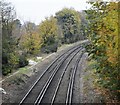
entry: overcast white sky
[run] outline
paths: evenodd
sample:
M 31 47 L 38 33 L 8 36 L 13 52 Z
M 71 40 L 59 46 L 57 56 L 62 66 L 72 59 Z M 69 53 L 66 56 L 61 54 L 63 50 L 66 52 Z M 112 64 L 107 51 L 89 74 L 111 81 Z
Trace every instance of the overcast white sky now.
M 40 20 L 44 20 L 45 18 L 46 17 L 50 17 L 48 16 L 53 15 L 58 11 L 65 7 L 69 7 L 68 8 L 72 7 L 76 10 L 78 11 L 85 10 L 87 8 L 89 8 L 89 6 L 86 2 L 86 0 L 7 0 L 7 1 L 12 3 L 16 10 L 17 14 L 17 18 L 18 18 L 22 21 L 31 21 L 37 24 L 38 24 L 42 21 Z

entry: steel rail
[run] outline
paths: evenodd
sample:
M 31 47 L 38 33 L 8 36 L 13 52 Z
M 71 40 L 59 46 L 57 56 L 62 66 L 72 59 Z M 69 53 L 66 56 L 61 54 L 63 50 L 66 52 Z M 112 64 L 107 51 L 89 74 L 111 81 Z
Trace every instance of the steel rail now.
M 35 82 L 28 91 L 22 99 L 19 104 L 20 105 L 23 103 L 33 89 L 43 76 L 55 62 L 64 55 L 71 50 L 73 50 L 73 51 L 78 48 L 81 47 L 81 44 L 76 46 L 71 48 L 56 58 L 45 70 Z
M 76 72 L 78 67 L 79 62 L 83 54 L 83 52 L 82 52 L 76 62 L 76 64 L 72 70 L 69 83 L 67 94 L 66 101 L 66 105 L 71 105 L 72 101 L 73 88 L 75 77 Z
M 55 76 L 55 75 L 61 66 L 68 57 L 69 55 L 73 53 L 72 51 L 71 53 L 66 56 L 56 68 L 53 72 L 44 86 L 42 90 L 38 96 L 34 104 L 35 105 L 37 104 L 38 105 L 40 104 L 46 92 L 46 91 L 50 85 L 52 81 Z M 73 54 L 76 55 L 82 48 L 78 50 L 77 53 Z M 68 64 L 67 62 L 67 66 L 68 66 L 71 60 L 70 59 Z M 72 57 L 73 59 L 73 56 Z
M 65 73 L 65 72 L 67 69 L 70 63 L 74 57 L 77 53 L 73 56 L 73 57 L 68 64 L 68 66 L 67 64 L 63 72 L 62 73 L 62 74 L 57 85 L 56 89 L 52 98 L 51 105 L 53 105 L 57 94 L 59 88 L 63 77 Z M 79 52 L 79 51 L 78 50 L 78 52 Z

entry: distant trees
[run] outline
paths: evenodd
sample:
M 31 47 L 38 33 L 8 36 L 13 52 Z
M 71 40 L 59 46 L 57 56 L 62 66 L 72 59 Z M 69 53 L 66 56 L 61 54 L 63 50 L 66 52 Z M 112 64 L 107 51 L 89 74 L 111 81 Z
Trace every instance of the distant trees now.
M 81 19 L 80 33 L 79 38 L 80 36 L 80 40 L 87 39 L 88 31 L 87 30 L 88 24 L 88 20 L 86 18 L 87 14 L 86 14 L 85 10 L 83 10 L 79 13 L 81 17 L 80 19 Z
M 21 29 L 22 25 L 19 19 L 14 19 L 13 23 L 13 27 L 12 34 L 14 38 L 19 39 L 21 35 Z
M 52 16 L 48 18 L 47 18 L 43 21 L 42 22 L 39 26 L 39 30 L 41 37 L 42 35 L 43 41 L 43 45 L 42 46 L 45 52 L 52 52 L 57 51 L 58 43 L 59 39 L 58 41 L 58 30 L 57 19 Z
M 23 35 L 21 39 L 21 44 L 20 44 L 22 48 L 20 49 L 23 49 L 25 53 L 26 52 L 28 54 L 34 54 L 32 55 L 39 53 L 40 51 L 41 46 L 42 42 L 42 39 L 39 34 L 34 32 L 34 33 L 29 34 L 31 35 L 27 34 Z
M 20 45 L 21 49 L 25 52 L 23 53 L 32 54 L 34 55 L 40 52 L 40 50 L 42 43 L 42 39 L 41 35 L 37 32 L 36 25 L 34 23 L 30 22 L 26 22 L 26 24 L 25 22 L 23 26 L 24 28 L 24 33 L 21 33 L 24 35 L 21 36 Z
M 63 9 L 60 11 L 56 13 L 56 17 L 58 21 L 58 23 L 60 26 L 62 30 L 63 34 L 63 43 L 72 43 L 78 40 L 80 40 L 80 29 L 81 23 L 80 14 L 76 11 L 73 9 L 63 8 L 65 9 Z
M 17 68 L 26 66 L 28 63 L 27 58 L 31 56 L 32 55 L 34 56 L 40 53 L 41 52 L 49 53 L 50 52 L 56 52 L 59 46 L 63 43 L 72 43 L 81 39 L 80 29 L 81 25 L 81 20 L 80 13 L 72 9 L 65 8 L 58 12 L 57 12 L 55 16 L 51 16 L 47 18 L 38 25 L 29 21 L 23 23 L 22 25 L 19 19 L 16 19 L 16 13 L 12 4 L 8 3 L 3 0 L 4 1 L 0 1 L 0 5 L 2 22 L 2 71 L 3 75 L 7 75 L 7 74 L 12 72 L 13 69 L 17 69 Z

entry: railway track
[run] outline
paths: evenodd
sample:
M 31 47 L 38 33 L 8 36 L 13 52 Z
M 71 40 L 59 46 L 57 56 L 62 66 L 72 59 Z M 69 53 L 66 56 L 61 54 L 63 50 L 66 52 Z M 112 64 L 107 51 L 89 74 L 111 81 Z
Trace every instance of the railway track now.
M 22 99 L 19 104 L 20 105 L 27 103 L 34 103 L 34 105 L 39 105 L 41 103 L 51 103 L 51 105 L 54 104 L 55 99 L 60 86 L 62 80 L 65 73 L 69 66 L 71 62 L 75 57 L 82 49 L 81 45 L 79 45 L 75 47 L 66 51 L 66 52 L 57 57 L 48 67 L 40 76 L 35 82 L 29 90 Z M 66 98 L 66 104 L 69 103 L 71 103 L 72 96 L 72 92 L 73 88 L 74 80 L 75 73 L 77 69 L 77 66 L 79 62 L 80 58 L 82 54 L 81 52 L 79 59 L 76 62 L 74 68 L 71 73 L 69 84 L 71 86 L 68 86 L 68 90 L 70 90 L 66 93 L 68 94 Z M 49 99 L 51 101 L 49 102 L 44 101 L 44 97 L 45 99 L 47 94 L 48 89 L 50 91 L 52 90 L 49 89 L 51 85 L 52 84 L 55 83 L 55 91 L 51 92 L 54 94 L 50 95 L 53 97 Z M 54 81 L 56 82 L 53 82 Z
M 73 89 L 74 84 L 75 76 L 78 66 L 78 65 L 83 53 L 81 53 L 79 57 L 76 61 L 76 62 L 74 66 L 75 67 L 71 69 L 71 73 L 68 87 L 67 92 L 66 101 L 66 105 L 70 105 L 72 103 L 72 99 Z
M 79 61 L 83 53 L 81 53 L 79 59 L 76 62 L 75 66 L 74 66 L 74 72 L 71 72 L 70 82 L 69 81 L 68 92 L 67 91 L 66 104 L 68 103 L 68 99 L 69 99 L 69 93 L 68 92 L 70 92 L 71 91 L 71 93 L 70 94 L 73 95 L 71 94 L 72 93 L 72 90 L 71 90 L 73 88 L 74 76 L 75 76 L 75 73 L 77 69 L 77 66 L 78 66 Z M 64 76 L 65 72 L 67 69 L 70 63 L 70 64 L 74 57 L 76 56 L 79 51 L 73 55 L 73 57 L 71 58 L 67 64 L 62 73 L 56 88 L 53 97 L 52 97 L 51 105 L 53 105 L 59 88 L 61 83 L 64 75 Z M 73 71 L 73 70 L 72 71 Z M 72 77 L 73 77 L 73 78 Z M 71 82 L 72 82 L 72 83 Z M 71 86 L 72 86 L 72 87 Z M 70 87 L 71 87 L 71 88 Z M 71 97 L 72 98 L 72 97 Z

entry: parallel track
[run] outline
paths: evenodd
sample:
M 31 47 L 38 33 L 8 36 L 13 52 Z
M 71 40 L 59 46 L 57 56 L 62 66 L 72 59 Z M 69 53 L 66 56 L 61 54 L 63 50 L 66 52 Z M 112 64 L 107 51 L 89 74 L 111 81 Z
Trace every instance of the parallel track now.
M 71 105 L 72 104 L 72 100 L 73 88 L 75 77 L 76 72 L 78 67 L 79 62 L 83 54 L 82 52 L 79 57 L 76 61 L 74 68 L 73 68 L 71 73 L 68 87 L 66 101 L 66 105 Z
M 25 104 L 27 101 L 27 104 L 32 97 L 36 98 L 31 100 L 34 105 L 38 105 L 41 104 L 43 99 L 44 99 L 45 101 L 44 96 L 47 95 L 48 88 L 51 91 L 49 88 L 52 82 L 54 83 L 53 81 L 56 75 L 60 75 L 59 76 L 58 78 L 57 76 L 58 82 L 56 82 L 55 89 L 53 92 L 52 98 L 51 101 L 51 105 L 54 104 L 56 96 L 60 86 L 62 80 L 66 71 L 66 70 L 70 70 L 68 68 L 70 64 L 75 57 L 79 52 L 80 51 L 82 51 L 82 45 L 81 47 L 82 44 L 79 45 L 78 45 L 68 50 L 56 58 L 44 71 L 34 83 L 32 86 L 25 95 L 20 102 L 19 105 Z M 80 56 L 79 57 L 76 61 L 74 67 L 71 71 L 71 72 L 68 84 L 66 97 L 65 101 L 66 105 L 71 104 L 72 102 L 73 87 L 74 83 L 75 76 L 78 66 L 80 59 L 83 53 L 84 52 L 81 52 Z M 35 90 L 37 90 L 36 93 L 38 93 L 33 95 L 37 95 L 35 97 L 32 95 L 31 94 L 32 92 L 33 94 Z M 60 70 L 60 69 L 64 63 L 65 66 L 63 67 L 65 68 Z M 40 84 L 42 83 L 43 87 L 39 86 L 39 84 Z M 65 65 L 65 60 L 67 62 Z M 44 80 L 45 78 L 46 76 L 46 80 Z M 60 71 L 59 73 L 57 72 Z M 41 89 L 38 88 L 40 87 Z M 43 82 L 42 80 L 43 78 Z M 86 45 L 86 42 L 85 43 Z
M 68 56 L 67 56 L 63 59 L 62 64 L 61 62 L 59 66 L 58 64 L 58 66 L 53 72 L 48 80 L 44 86 L 42 90 L 37 98 L 37 100 L 36 100 L 34 105 L 39 105 L 44 97 L 45 94 L 47 90 L 53 79 L 55 75 L 58 71 L 61 65 L 63 64 L 65 58 L 66 60 Z M 66 65 L 62 73 L 60 80 L 61 80 L 64 74 L 70 63 L 75 56 L 77 53 L 78 55 L 78 52 L 82 49 L 79 49 L 71 58 Z
M 68 57 L 68 55 L 69 55 L 80 47 L 80 45 L 77 46 L 71 49 L 67 50 L 66 52 L 57 57 L 47 68 L 40 76 L 35 82 L 29 90 L 25 95 L 22 100 L 20 101 L 19 105 L 23 104 L 24 102 L 27 99 L 27 97 L 29 97 L 30 94 L 31 92 L 44 75 L 50 69 L 50 67 L 52 67 L 53 64 L 55 64 L 57 60 L 59 60 L 60 58 L 63 57 L 65 54 L 68 53 L 69 51 L 71 51 L 70 54 L 68 54 L 66 58 Z M 55 68 L 58 68 L 58 65 Z M 66 59 L 62 60 L 63 61 Z M 72 51 L 71 51 L 72 50 Z M 59 64 L 60 65 L 60 64 Z

